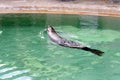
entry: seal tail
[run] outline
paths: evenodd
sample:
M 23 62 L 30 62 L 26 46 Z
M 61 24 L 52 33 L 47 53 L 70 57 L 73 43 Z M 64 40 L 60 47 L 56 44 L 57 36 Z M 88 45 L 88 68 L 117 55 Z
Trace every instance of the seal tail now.
M 101 55 L 105 52 L 95 49 L 93 49 L 86 47 L 82 47 L 84 48 L 80 48 L 83 50 L 93 52 L 91 53 L 95 54 L 99 56 L 103 56 Z

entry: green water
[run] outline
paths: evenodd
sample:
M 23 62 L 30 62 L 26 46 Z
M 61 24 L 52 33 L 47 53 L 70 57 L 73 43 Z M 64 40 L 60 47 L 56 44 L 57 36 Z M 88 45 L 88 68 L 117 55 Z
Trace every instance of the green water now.
M 0 18 L 0 80 L 118 80 L 120 77 L 120 18 L 108 17 L 91 16 L 75 15 L 62 15 L 40 14 L 6 14 L 2 15 L 1 13 Z M 44 31 L 47 25 L 53 25 L 54 27 L 60 35 L 74 41 L 80 41 L 87 45 L 87 46 L 91 46 L 93 48 L 101 50 L 105 52 L 105 54 L 101 57 L 98 56 L 82 50 L 63 47 L 57 45 L 51 42 L 48 37 L 45 31 Z

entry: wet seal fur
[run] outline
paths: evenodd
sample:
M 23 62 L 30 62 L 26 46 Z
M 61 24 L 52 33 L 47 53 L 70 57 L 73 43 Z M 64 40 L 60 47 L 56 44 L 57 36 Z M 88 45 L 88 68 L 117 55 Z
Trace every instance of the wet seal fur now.
M 57 33 L 53 27 L 52 26 L 48 26 L 47 29 L 47 33 L 50 39 L 55 43 L 61 46 L 73 48 L 81 49 L 87 51 L 88 51 L 95 54 L 99 56 L 103 56 L 101 55 L 105 52 L 99 50 L 90 48 L 81 44 L 82 43 L 71 41 L 72 40 L 68 40 L 64 38 L 57 34 Z

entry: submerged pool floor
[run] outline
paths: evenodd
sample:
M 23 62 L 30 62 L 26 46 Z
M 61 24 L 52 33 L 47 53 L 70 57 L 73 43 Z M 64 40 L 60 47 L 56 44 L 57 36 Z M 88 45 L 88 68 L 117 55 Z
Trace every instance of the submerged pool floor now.
M 10 14 L 2 15 L 1 13 L 0 18 L 0 80 L 118 80 L 120 77 L 120 57 L 120 23 L 120 18 L 108 17 L 93 16 L 73 15 L 68 15 L 36 14 Z M 80 41 L 87 45 L 87 46 L 104 51 L 105 53 L 104 55 L 100 57 L 89 52 L 84 51 L 79 49 L 75 49 L 58 46 L 50 41 L 45 31 L 47 25 L 53 25 L 54 27 L 60 35 L 68 39 L 75 41 Z

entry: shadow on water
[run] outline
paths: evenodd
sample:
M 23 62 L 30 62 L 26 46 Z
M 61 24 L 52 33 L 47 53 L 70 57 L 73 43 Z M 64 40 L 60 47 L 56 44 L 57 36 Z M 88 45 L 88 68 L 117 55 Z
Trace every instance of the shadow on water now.
M 0 60 L 3 62 L 0 62 L 0 78 L 4 80 L 8 78 L 12 79 L 13 80 L 21 80 L 25 79 L 34 80 L 80 80 L 78 79 L 85 80 L 89 80 L 87 79 L 94 80 L 110 80 L 119 79 L 120 70 L 119 66 L 120 64 L 119 60 L 120 52 L 119 46 L 120 42 L 120 29 L 119 24 L 120 18 L 104 17 L 97 16 L 69 15 L 63 15 L 41 14 L 7 14 L 5 15 L 0 15 L 0 45 L 1 43 L 0 50 Z M 99 49 L 104 51 L 106 53 L 101 57 L 99 57 L 88 52 L 83 51 L 81 50 L 62 47 L 52 43 L 48 38 L 46 32 L 44 32 L 45 29 L 47 25 L 53 25 L 54 27 L 58 32 L 62 32 L 61 35 L 62 36 L 69 39 L 77 41 L 83 41 L 81 42 L 86 43 L 89 45 L 93 48 Z M 8 77 L 9 75 L 13 75 L 13 77 Z M 3 72 L 6 71 L 4 75 L 3 76 Z M 15 71 L 19 71 L 20 72 L 15 72 Z M 6 66 L 3 65 L 5 64 Z M 113 77 L 108 77 L 111 76 Z

